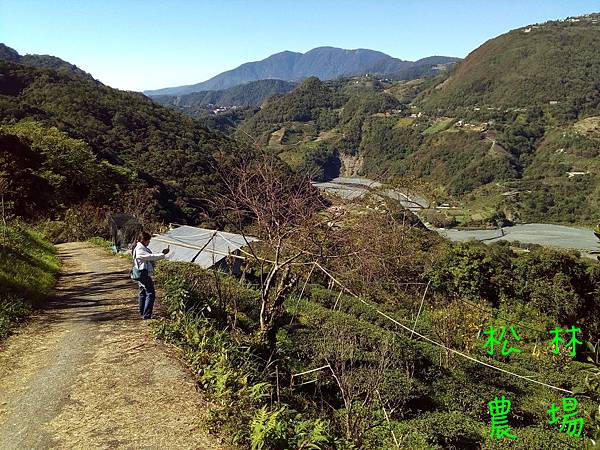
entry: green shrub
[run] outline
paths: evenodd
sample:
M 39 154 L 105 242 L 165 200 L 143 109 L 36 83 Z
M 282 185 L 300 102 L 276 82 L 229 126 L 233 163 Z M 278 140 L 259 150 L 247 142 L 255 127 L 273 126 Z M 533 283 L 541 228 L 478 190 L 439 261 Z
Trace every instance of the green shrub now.
M 227 312 L 236 315 L 240 312 L 242 313 L 241 322 L 249 326 L 258 321 L 260 302 L 260 293 L 255 290 L 241 284 L 233 278 L 223 274 L 202 268 L 195 264 L 165 261 L 161 261 L 157 266 L 157 281 L 165 286 L 165 301 L 169 312 L 182 311 L 200 313 L 213 317 L 222 316 Z
M 482 448 L 505 449 L 533 449 L 556 450 L 563 450 L 569 448 L 575 448 L 573 449 L 583 448 L 583 438 L 578 438 L 570 437 L 556 430 L 550 430 L 537 427 L 529 427 L 525 428 L 512 428 L 511 432 L 518 437 L 514 439 L 502 438 L 504 439 L 494 439 L 487 435 Z
M 444 363 L 444 351 L 410 335 L 359 299 L 316 284 L 308 284 L 301 299 L 298 287 L 285 303 L 287 323 L 278 331 L 275 352 L 268 356 L 258 351 L 256 335 L 260 293 L 232 277 L 202 269 L 192 264 L 160 262 L 157 275 L 164 289 L 170 318 L 159 325 L 159 335 L 182 348 L 201 385 L 210 393 L 215 404 L 209 423 L 243 447 L 261 449 L 306 448 L 396 448 L 395 438 L 403 449 L 459 449 L 502 448 L 489 438 L 489 401 L 502 392 L 513 400 L 510 421 L 518 440 L 500 443 L 508 448 L 552 448 L 551 431 L 536 427 L 546 420 L 547 404 L 558 401 L 552 392 L 521 379 L 490 370 L 456 356 Z M 595 312 L 591 293 L 599 271 L 566 255 L 537 249 L 524 256 L 514 253 L 508 245 L 490 246 L 457 243 L 434 270 L 435 292 L 420 315 L 418 331 L 436 340 L 446 340 L 437 312 L 449 312 L 449 333 L 457 332 L 459 340 L 446 344 L 453 348 L 470 329 L 476 346 L 464 352 L 487 359 L 476 335 L 479 324 L 474 316 L 475 328 L 462 329 L 450 305 L 465 306 L 458 299 L 468 298 L 490 313 L 491 324 L 503 317 L 542 329 L 557 322 L 553 314 L 542 314 L 534 302 L 523 301 L 523 296 L 539 292 L 536 284 L 542 281 L 565 287 L 566 299 L 575 294 L 577 309 L 585 305 Z M 531 354 L 538 338 L 520 330 L 522 354 L 490 362 L 515 373 L 536 375 L 542 381 L 569 389 L 582 379 L 573 373 L 579 362 Z M 412 327 L 419 299 L 410 303 L 408 294 L 395 303 L 368 301 L 393 318 Z M 290 376 L 332 363 L 338 380 L 326 369 L 297 377 Z M 590 402 L 580 401 L 581 417 L 595 408 Z M 342 394 L 338 379 L 351 394 L 350 400 Z M 377 382 L 377 396 L 365 394 Z M 382 414 L 381 405 L 388 407 L 389 423 Z M 536 438 L 544 445 L 536 447 Z M 353 421 L 350 429 L 346 419 Z
M 484 428 L 481 423 L 475 421 L 459 413 L 453 412 L 435 412 L 425 415 L 424 417 L 410 421 L 414 426 L 425 434 L 428 444 L 440 448 L 471 449 L 479 449 L 484 433 Z
M 250 445 L 252 450 L 257 450 L 277 448 L 312 449 L 319 449 L 331 442 L 326 422 L 320 419 L 308 420 L 300 414 L 294 413 L 284 406 L 270 409 L 266 405 L 257 410 L 250 424 Z

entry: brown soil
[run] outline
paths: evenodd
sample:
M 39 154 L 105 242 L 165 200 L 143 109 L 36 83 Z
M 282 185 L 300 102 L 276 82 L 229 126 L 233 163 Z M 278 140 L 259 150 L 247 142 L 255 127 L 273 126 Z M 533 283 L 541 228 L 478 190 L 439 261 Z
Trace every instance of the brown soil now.
M 71 243 L 58 246 L 63 268 L 54 300 L 26 326 L 8 338 L 0 352 L 0 449 L 86 448 L 209 449 L 227 448 L 205 430 L 202 423 L 211 406 L 196 390 L 193 377 L 177 357 L 176 351 L 156 341 L 152 335 L 149 322 L 138 319 L 136 300 L 137 286 L 126 276 L 130 262 L 109 256 L 101 249 L 82 243 Z

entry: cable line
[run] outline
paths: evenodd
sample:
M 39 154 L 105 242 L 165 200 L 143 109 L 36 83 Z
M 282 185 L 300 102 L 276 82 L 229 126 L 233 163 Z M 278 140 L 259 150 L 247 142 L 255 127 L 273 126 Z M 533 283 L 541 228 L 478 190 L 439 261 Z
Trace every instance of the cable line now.
M 471 361 L 497 371 L 552 389 L 573 395 L 576 395 L 573 391 L 559 387 L 530 378 L 537 375 L 526 376 L 518 374 L 482 361 L 455 349 L 451 348 L 424 335 L 406 326 L 375 307 L 347 288 L 325 269 L 319 263 L 315 262 L 315 266 L 317 267 L 344 290 L 372 309 L 379 314 L 403 329 L 417 336 L 423 340 L 433 345 L 437 346 Z

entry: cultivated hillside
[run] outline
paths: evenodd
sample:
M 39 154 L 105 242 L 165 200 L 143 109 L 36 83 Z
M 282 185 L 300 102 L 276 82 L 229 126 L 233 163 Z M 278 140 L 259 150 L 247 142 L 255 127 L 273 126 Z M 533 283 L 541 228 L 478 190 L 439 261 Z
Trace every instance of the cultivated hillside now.
M 431 108 L 442 108 L 468 106 L 483 106 L 509 108 L 547 105 L 557 103 L 557 107 L 573 106 L 580 108 L 585 105 L 597 108 L 600 97 L 600 52 L 600 15 L 590 16 L 550 22 L 517 29 L 487 41 L 458 64 L 448 77 L 425 95 L 422 100 L 425 106 Z
M 260 111 L 239 125 L 237 138 L 248 141 L 248 135 L 277 154 L 296 169 L 313 173 L 316 179 L 325 179 L 339 174 L 352 175 L 360 174 L 379 179 L 411 177 L 429 184 L 427 188 L 438 202 L 462 206 L 443 212 L 440 226 L 457 222 L 474 226 L 491 225 L 505 217 L 515 221 L 594 224 L 600 214 L 597 157 L 600 153 L 600 93 L 593 84 L 599 59 L 590 55 L 584 63 L 580 56 L 591 52 L 590 42 L 598 37 L 595 18 L 587 17 L 575 22 L 557 22 L 514 31 L 488 42 L 470 56 L 450 76 L 400 82 L 378 77 L 355 77 L 318 83 L 314 80 L 290 93 L 267 102 Z M 492 89 L 479 91 L 468 88 L 465 79 L 473 74 L 470 64 L 478 61 L 481 49 L 499 44 L 492 61 L 514 62 L 514 70 L 498 72 Z M 518 59 L 515 55 L 530 52 L 534 61 L 546 61 L 541 55 L 553 55 L 554 71 L 549 69 L 542 77 L 559 78 L 572 88 L 559 97 L 550 80 L 547 88 L 525 57 Z M 553 30 L 552 41 L 569 43 L 568 51 L 555 45 L 553 50 L 533 33 L 545 34 Z M 511 99 L 512 91 L 504 92 L 505 82 L 531 87 Z M 538 54 L 523 47 L 523 42 L 536 44 Z M 486 77 L 485 67 L 475 66 Z M 465 91 L 454 90 L 460 84 Z

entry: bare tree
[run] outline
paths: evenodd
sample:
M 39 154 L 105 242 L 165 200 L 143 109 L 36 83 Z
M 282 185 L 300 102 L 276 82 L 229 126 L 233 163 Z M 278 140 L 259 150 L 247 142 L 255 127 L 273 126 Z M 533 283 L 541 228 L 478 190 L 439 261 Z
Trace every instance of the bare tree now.
M 283 314 L 283 307 L 286 296 L 296 283 L 301 270 L 291 270 L 295 268 L 309 267 L 313 262 L 330 256 L 328 242 L 335 229 L 336 213 L 326 212 L 328 203 L 311 183 L 309 177 L 292 173 L 274 159 L 266 157 L 253 162 L 240 164 L 230 172 L 220 174 L 227 193 L 220 197 L 218 207 L 222 212 L 223 218 L 241 234 L 248 232 L 259 238 L 259 243 L 248 244 L 247 256 L 259 269 L 261 299 L 260 316 L 260 332 L 269 348 L 273 348 L 279 320 Z
M 378 302 L 397 303 L 404 296 L 410 298 L 411 303 L 418 300 L 427 282 L 427 273 L 439 256 L 435 242 L 443 242 L 426 230 L 421 228 L 419 222 L 394 201 L 380 200 L 373 204 L 361 205 L 343 223 L 347 243 L 345 248 L 354 250 L 358 256 L 353 258 L 329 259 L 326 263 L 331 271 L 338 274 L 341 282 L 355 293 L 368 297 Z
M 149 188 L 145 188 L 135 189 L 123 194 L 120 203 L 123 212 L 136 218 L 140 224 L 145 225 L 153 220 L 156 215 L 156 210 L 158 202 L 156 200 L 159 195 L 159 189 L 156 187 L 151 187 Z
M 476 346 L 477 340 L 477 333 L 491 317 L 491 314 L 472 307 L 466 307 L 464 303 L 457 299 L 455 299 L 446 304 L 443 308 L 436 308 L 430 314 L 432 325 L 432 330 L 439 341 L 443 343 L 447 348 L 453 348 L 468 352 L 472 352 Z M 447 368 L 452 365 L 452 358 L 453 354 L 447 349 L 440 349 L 440 365 Z
M 344 327 L 334 327 L 324 331 L 322 343 L 319 349 L 319 355 L 329 366 L 330 371 L 339 390 L 344 407 L 344 425 L 346 437 L 360 446 L 365 433 L 369 430 L 385 423 L 385 415 L 377 414 L 384 406 L 380 392 L 384 387 L 386 379 L 386 374 L 392 365 L 394 342 L 392 336 L 374 344 L 374 348 L 365 348 L 365 343 L 361 342 L 357 335 Z M 371 347 L 373 342 L 366 346 Z M 394 406 L 389 411 L 393 412 Z

